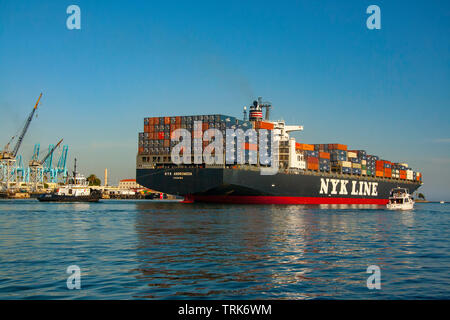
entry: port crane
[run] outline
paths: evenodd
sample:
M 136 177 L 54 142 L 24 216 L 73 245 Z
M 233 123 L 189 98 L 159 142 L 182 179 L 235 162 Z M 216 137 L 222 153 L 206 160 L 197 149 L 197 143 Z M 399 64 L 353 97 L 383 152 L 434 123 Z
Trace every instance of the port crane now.
M 0 186 L 6 189 L 10 189 L 11 186 L 16 186 L 17 180 L 16 159 L 17 154 L 37 109 L 42 96 L 42 93 L 41 93 L 35 105 L 30 113 L 20 134 L 18 139 L 12 151 L 10 151 L 10 145 L 14 140 L 16 136 L 13 136 L 7 144 L 0 153 Z
M 50 182 L 57 183 L 58 181 L 58 176 L 62 176 L 60 177 L 65 180 L 68 176 L 68 172 L 66 164 L 68 152 L 68 145 L 64 145 L 59 159 L 56 167 L 51 169 L 50 172 Z
M 36 190 L 43 186 L 44 165 L 49 158 L 53 156 L 53 152 L 59 147 L 63 140 L 62 138 L 55 146 L 50 145 L 48 153 L 44 156 L 42 160 L 38 160 L 38 155 L 35 153 L 29 163 L 29 171 L 30 169 L 29 177 L 32 188 L 35 192 Z M 36 145 L 35 150 L 36 152 Z
M 40 100 L 42 96 L 42 93 L 41 93 L 36 103 L 28 117 L 17 141 L 11 153 L 9 150 L 9 147 L 12 142 L 15 138 L 15 136 L 14 135 L 11 139 L 0 154 L 0 160 L 4 160 L 13 159 L 17 156 L 18 151 L 23 141 L 24 137 L 27 132 L 31 122 L 39 104 Z

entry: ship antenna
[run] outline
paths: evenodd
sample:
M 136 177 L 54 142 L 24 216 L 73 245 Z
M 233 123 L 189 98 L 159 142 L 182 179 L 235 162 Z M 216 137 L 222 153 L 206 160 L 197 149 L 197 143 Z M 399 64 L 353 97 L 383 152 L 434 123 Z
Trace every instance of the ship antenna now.
M 77 160 L 75 157 L 74 164 L 74 172 L 73 176 L 74 174 L 74 180 L 76 177 L 76 172 L 77 174 L 76 167 Z
M 242 120 L 247 121 L 247 108 L 245 105 L 244 107 L 243 110 L 244 108 L 243 114 L 244 112 L 244 119 Z

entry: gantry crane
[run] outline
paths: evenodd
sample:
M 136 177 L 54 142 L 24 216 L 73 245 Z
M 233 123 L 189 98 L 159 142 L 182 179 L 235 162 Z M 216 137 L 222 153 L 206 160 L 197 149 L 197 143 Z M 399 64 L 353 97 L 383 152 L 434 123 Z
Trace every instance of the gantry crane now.
M 44 157 L 42 160 L 38 160 L 34 156 L 31 161 L 30 159 L 29 166 L 30 174 L 29 174 L 31 186 L 33 191 L 37 191 L 42 184 L 42 188 L 43 186 L 43 180 L 44 168 L 43 166 L 45 162 L 49 157 L 53 155 L 53 153 L 59 146 L 62 143 L 63 139 L 61 139 L 55 146 L 51 146 L 50 150 L 49 151 Z

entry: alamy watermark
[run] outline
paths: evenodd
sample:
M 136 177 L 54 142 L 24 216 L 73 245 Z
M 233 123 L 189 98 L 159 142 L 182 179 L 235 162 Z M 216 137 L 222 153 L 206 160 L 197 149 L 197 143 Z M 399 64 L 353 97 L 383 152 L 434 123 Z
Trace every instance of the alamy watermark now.
M 66 13 L 71 15 L 67 18 L 66 23 L 67 29 L 72 30 L 76 29 L 79 30 L 81 29 L 81 10 L 79 6 L 77 5 L 71 5 L 67 7 L 66 12 Z
M 381 10 L 379 6 L 375 5 L 369 5 L 371 6 L 367 7 L 366 12 L 368 14 L 372 14 L 367 18 L 366 23 L 366 25 L 369 30 L 377 29 L 377 30 L 381 29 Z
M 368 277 L 367 282 L 367 288 L 370 290 L 376 289 L 379 290 L 381 289 L 381 272 L 380 268 L 376 265 L 371 265 L 367 268 L 366 272 L 372 274 Z
M 81 289 L 81 270 L 79 266 L 75 265 L 71 265 L 66 269 L 67 274 L 71 274 L 70 275 L 67 279 L 66 284 L 68 289 L 70 290 L 77 289 Z
M 175 164 L 179 165 L 184 164 L 193 164 L 221 165 L 248 164 L 252 165 L 261 164 L 260 171 L 262 175 L 273 175 L 277 173 L 279 168 L 278 150 L 279 142 L 272 130 L 261 129 L 258 131 L 254 129 L 248 129 L 245 131 L 241 129 L 226 129 L 225 133 L 226 137 L 225 141 L 222 131 L 217 129 L 209 129 L 202 132 L 202 121 L 194 121 L 194 127 L 192 133 L 186 129 L 177 129 L 172 132 L 171 137 L 171 143 L 175 144 L 171 151 L 171 161 Z M 203 144 L 208 142 L 208 146 Z

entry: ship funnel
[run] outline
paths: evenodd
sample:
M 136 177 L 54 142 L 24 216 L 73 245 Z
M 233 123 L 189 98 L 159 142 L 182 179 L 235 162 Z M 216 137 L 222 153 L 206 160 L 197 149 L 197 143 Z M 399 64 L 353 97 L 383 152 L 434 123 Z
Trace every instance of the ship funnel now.
M 259 106 L 258 101 L 254 100 L 256 101 L 253 101 L 253 104 L 254 105 L 250 106 L 249 116 L 249 120 L 252 121 L 261 121 L 263 116 L 262 110 L 260 104 Z

